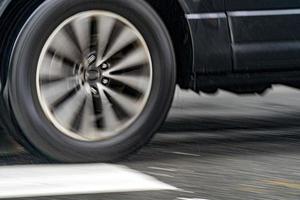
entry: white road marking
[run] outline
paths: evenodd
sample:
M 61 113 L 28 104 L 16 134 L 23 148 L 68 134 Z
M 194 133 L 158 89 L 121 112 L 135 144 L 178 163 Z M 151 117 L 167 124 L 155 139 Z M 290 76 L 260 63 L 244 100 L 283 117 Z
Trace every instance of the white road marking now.
M 168 168 L 154 167 L 147 167 L 150 169 L 162 171 L 171 172 L 177 172 L 177 170 L 175 169 Z
M 100 164 L 94 164 L 92 165 L 43 165 L 14 166 L 0 167 L 0 199 L 49 196 L 71 195 L 88 194 L 110 193 L 146 191 L 163 190 L 177 190 L 177 188 L 161 182 L 151 177 L 123 166 Z
M 154 176 L 166 177 L 170 178 L 174 178 L 174 176 L 161 173 L 157 173 L 153 172 L 144 171 L 144 173 Z
M 176 199 L 179 200 L 208 200 L 208 199 L 194 198 L 183 198 L 179 197 L 179 198 Z
M 187 153 L 181 152 L 171 152 L 174 154 L 187 156 L 200 157 L 200 155 L 196 154 Z
M 179 189 L 180 192 L 185 193 L 191 194 L 195 194 L 195 192 L 187 190 L 184 190 L 180 189 L 182 190 Z

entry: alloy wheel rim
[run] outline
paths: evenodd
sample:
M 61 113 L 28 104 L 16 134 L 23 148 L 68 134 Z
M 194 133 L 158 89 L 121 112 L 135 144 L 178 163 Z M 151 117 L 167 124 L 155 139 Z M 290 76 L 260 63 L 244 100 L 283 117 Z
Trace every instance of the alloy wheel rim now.
M 39 59 L 36 76 L 36 84 L 38 99 L 44 113 L 54 126 L 64 134 L 77 140 L 90 141 L 99 141 L 108 139 L 120 134 L 134 122 L 141 114 L 149 98 L 152 85 L 152 63 L 149 49 L 142 35 L 132 23 L 120 15 L 106 11 L 86 11 L 70 17 L 58 26 L 48 39 L 43 48 Z

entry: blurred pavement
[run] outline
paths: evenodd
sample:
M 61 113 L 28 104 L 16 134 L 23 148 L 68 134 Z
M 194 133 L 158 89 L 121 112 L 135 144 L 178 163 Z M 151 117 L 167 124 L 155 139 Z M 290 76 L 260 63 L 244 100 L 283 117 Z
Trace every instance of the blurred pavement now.
M 257 199 L 262 200 L 296 200 L 300 198 L 300 91 L 282 87 L 276 87 L 276 89 L 268 93 L 264 97 L 250 95 L 241 97 L 225 92 L 221 92 L 216 96 L 198 95 L 191 92 L 177 91 L 174 104 L 167 121 L 150 144 L 137 154 L 120 164 L 125 165 L 142 173 L 147 174 L 179 189 L 179 191 L 134 192 L 107 194 L 38 198 L 35 199 L 70 199 L 113 200 L 117 199 L 136 200 L 198 200 L 202 199 L 213 200 Z M 6 144 L 0 144 L 2 152 L 0 159 L 0 165 L 33 164 L 44 163 L 46 162 L 25 153 L 17 154 L 7 154 L 8 147 L 3 148 Z

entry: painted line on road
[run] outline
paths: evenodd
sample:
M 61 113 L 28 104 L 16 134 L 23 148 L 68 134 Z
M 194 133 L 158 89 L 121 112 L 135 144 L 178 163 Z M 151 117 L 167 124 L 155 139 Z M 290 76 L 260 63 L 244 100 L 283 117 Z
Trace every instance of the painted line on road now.
M 183 198 L 179 197 L 179 198 L 176 199 L 179 200 L 207 200 L 209 199 L 195 198 Z
M 40 165 L 14 166 L 0 167 L 0 199 L 33 197 L 75 195 L 86 194 L 115 193 L 164 190 L 178 190 L 177 188 L 159 181 L 152 177 L 123 166 L 102 164 L 94 164 L 90 165 Z
M 149 167 L 147 168 L 160 171 L 173 172 L 177 172 L 177 169 L 168 168 L 154 167 Z
M 144 173 L 154 176 L 166 177 L 170 178 L 174 178 L 174 176 L 161 173 L 157 173 L 153 172 L 143 171 Z
M 170 152 L 173 154 L 181 155 L 186 156 L 199 157 L 201 156 L 197 154 L 196 154 L 181 152 Z

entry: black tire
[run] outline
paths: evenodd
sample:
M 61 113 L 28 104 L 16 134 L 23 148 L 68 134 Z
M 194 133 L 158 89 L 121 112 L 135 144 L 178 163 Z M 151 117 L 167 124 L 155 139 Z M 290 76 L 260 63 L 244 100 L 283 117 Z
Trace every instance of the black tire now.
M 175 57 L 171 40 L 167 30 L 163 23 L 156 13 L 147 3 L 142 0 L 67 0 L 48 0 L 43 3 L 32 15 L 22 30 L 15 44 L 10 69 L 8 86 L 9 92 L 9 99 L 15 120 L 22 131 L 17 137 L 23 141 L 29 149 L 34 150 L 51 159 L 63 162 L 91 162 L 116 161 L 136 151 L 148 142 L 156 131 L 164 121 L 170 108 L 173 99 L 176 81 L 176 70 Z M 87 142 L 76 140 L 61 133 L 48 119 L 44 114 L 38 100 L 36 91 L 35 78 L 40 53 L 47 39 L 60 23 L 71 16 L 87 10 L 105 10 L 116 13 L 122 16 L 132 23 L 140 32 L 144 38 L 149 48 L 151 54 L 153 66 L 153 81 L 151 93 L 148 101 L 140 116 L 136 119 L 134 123 L 119 135 L 105 141 L 93 142 Z

